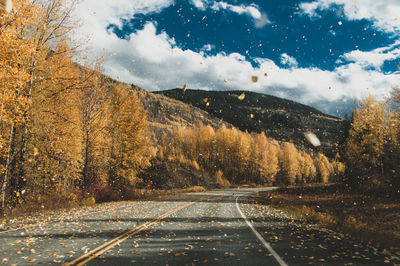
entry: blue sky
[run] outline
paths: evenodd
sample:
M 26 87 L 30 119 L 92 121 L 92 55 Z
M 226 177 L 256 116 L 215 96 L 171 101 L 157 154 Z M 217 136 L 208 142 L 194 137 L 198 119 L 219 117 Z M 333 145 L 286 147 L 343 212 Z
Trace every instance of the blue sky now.
M 220 90 L 249 90 L 279 96 L 310 105 L 330 114 L 341 116 L 353 108 L 352 102 L 369 94 L 382 98 L 389 94 L 392 88 L 399 85 L 398 66 L 400 62 L 400 1 L 394 0 L 379 1 L 375 0 L 255 0 L 121 0 L 117 1 L 97 0 L 85 0 L 78 8 L 77 13 L 82 19 L 82 26 L 79 33 L 89 35 L 94 55 L 105 55 L 104 72 L 109 75 L 122 81 L 136 84 L 148 90 L 171 89 L 186 84 L 193 89 Z M 250 78 L 255 75 L 260 77 L 256 84 Z

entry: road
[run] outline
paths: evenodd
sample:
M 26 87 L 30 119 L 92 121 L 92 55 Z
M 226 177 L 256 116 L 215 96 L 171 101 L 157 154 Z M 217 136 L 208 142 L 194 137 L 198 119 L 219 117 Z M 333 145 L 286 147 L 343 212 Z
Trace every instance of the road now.
M 374 248 L 364 246 L 336 234 L 299 221 L 280 211 L 261 205 L 242 202 L 246 197 L 261 189 L 228 189 L 207 192 L 183 194 L 161 200 L 109 203 L 63 212 L 38 224 L 23 228 L 0 232 L 0 263 L 11 265 L 50 264 L 61 265 L 126 265 L 130 264 L 145 265 L 202 265 L 206 264 L 223 265 L 303 265 L 307 264 L 328 265 L 376 265 L 399 264 L 398 259 L 387 254 L 383 254 Z

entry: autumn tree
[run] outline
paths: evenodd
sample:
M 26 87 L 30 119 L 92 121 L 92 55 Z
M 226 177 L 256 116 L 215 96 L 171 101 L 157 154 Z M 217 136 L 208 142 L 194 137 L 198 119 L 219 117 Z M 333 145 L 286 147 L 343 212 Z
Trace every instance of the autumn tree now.
M 345 159 L 348 166 L 347 171 L 348 182 L 353 185 L 364 185 L 370 181 L 375 180 L 381 180 L 378 182 L 382 182 L 384 178 L 384 150 L 387 137 L 386 124 L 388 113 L 383 103 L 377 102 L 371 95 L 362 101 L 358 109 L 354 112 L 353 119 L 346 144 Z
M 18 30 L 24 32 L 23 38 L 33 45 L 33 50 L 30 55 L 26 60 L 26 70 L 29 76 L 29 81 L 24 85 L 25 89 L 23 95 L 31 105 L 33 102 L 33 95 L 38 96 L 51 88 L 53 95 L 57 94 L 56 88 L 62 91 L 71 88 L 71 78 L 67 75 L 74 71 L 66 71 L 64 61 L 68 64 L 67 70 L 72 70 L 70 60 L 74 54 L 73 50 L 65 43 L 70 41 L 68 34 L 73 26 L 70 16 L 75 1 L 66 2 L 61 0 L 52 0 L 43 2 L 39 1 L 33 3 L 22 1 L 30 11 L 34 22 L 23 26 Z M 32 127 L 31 120 L 33 113 L 29 106 L 23 113 L 23 122 L 18 132 L 21 139 L 18 157 L 18 161 L 20 172 L 15 178 L 24 178 L 23 166 L 25 162 L 27 147 L 29 141 L 29 129 Z M 55 56 L 59 58 L 60 53 L 65 55 L 60 58 L 69 60 L 60 61 L 54 61 Z M 47 87 L 43 87 L 43 82 L 47 82 Z M 46 101 L 41 102 L 36 104 L 40 105 Z M 22 13 L 23 17 L 28 14 Z M 73 75 L 72 79 L 77 78 Z
M 110 141 L 111 149 L 109 163 L 109 183 L 112 188 L 121 190 L 129 186 L 135 185 L 139 180 L 137 176 L 138 172 L 149 165 L 149 156 L 148 152 L 149 143 L 147 137 L 147 130 L 146 113 L 134 92 L 129 90 L 127 86 L 117 85 L 112 87 L 110 94 L 111 110 L 110 124 L 108 125 L 110 137 Z
M 316 182 L 317 169 L 316 168 L 314 164 L 313 157 L 312 159 L 311 155 L 304 151 L 299 152 L 299 164 L 300 172 L 297 178 L 297 183 L 300 184 L 311 183 Z
M 49 189 L 57 191 L 64 189 L 67 186 L 71 186 L 79 178 L 78 167 L 80 142 L 79 138 L 78 101 L 78 96 L 79 72 L 72 61 L 67 44 L 60 43 L 56 51 L 47 57 L 46 61 L 37 67 L 37 72 L 40 76 L 39 80 L 35 83 L 35 89 L 32 93 L 32 106 L 29 112 L 30 120 L 26 126 L 27 134 L 25 134 L 26 143 L 26 150 L 23 154 L 27 158 L 20 158 L 19 162 L 21 171 L 19 176 L 23 177 L 28 184 L 29 192 L 44 193 Z
M 214 152 L 215 137 L 215 133 L 214 129 L 210 126 L 209 125 L 205 126 L 199 125 L 198 133 L 198 137 L 199 155 L 198 162 L 202 165 L 208 165 L 213 164 L 212 160 Z
M 317 177 L 319 178 L 318 181 L 322 183 L 327 183 L 330 181 L 329 179 L 331 175 L 332 175 L 334 170 L 329 160 L 324 154 L 320 153 L 318 153 L 318 154 L 314 160 L 314 163 L 316 167 L 317 171 Z
M 279 168 L 278 159 L 279 149 L 279 145 L 276 143 L 274 143 L 266 137 L 265 133 L 261 133 L 253 136 L 252 143 L 250 150 L 251 150 L 250 154 L 249 167 L 250 174 L 256 182 L 267 183 L 271 184 L 275 182 L 275 177 L 278 172 Z
M 76 46 L 70 48 L 74 43 L 69 38 L 69 34 L 74 25 L 71 19 L 71 14 L 75 1 L 52 0 L 48 1 L 39 1 L 15 0 L 12 12 L 5 16 L 0 16 L 0 40 L 1 44 L 0 67 L 0 83 L 2 87 L 0 122 L 2 149 L 0 153 L 3 172 L 2 193 L 2 204 L 4 208 L 6 189 L 20 195 L 21 191 L 28 187 L 30 191 L 38 193 L 39 184 L 43 189 L 52 183 L 57 188 L 56 182 L 65 186 L 72 183 L 66 180 L 70 178 L 76 179 L 76 161 L 79 160 L 76 151 L 77 132 L 73 132 L 78 122 L 73 101 L 78 85 L 82 85 L 81 79 L 72 60 L 76 53 Z
M 2 186 L 2 210 L 5 206 L 6 192 L 10 177 L 13 171 L 12 166 L 18 150 L 16 147 L 17 142 L 16 137 L 17 131 L 26 121 L 25 113 L 30 105 L 29 99 L 27 97 L 29 88 L 28 86 L 30 79 L 29 71 L 31 58 L 35 53 L 35 44 L 30 38 L 26 38 L 28 26 L 38 24 L 38 19 L 35 15 L 36 9 L 30 7 L 27 1 L 16 1 L 12 12 L 0 16 L 0 83 L 2 91 L 1 96 L 0 116 L 1 130 L 1 147 L 0 155 L 2 156 L 1 165 L 1 171 L 3 175 Z
M 224 124 L 216 131 L 215 142 L 216 140 L 215 147 L 216 154 L 215 163 L 217 169 L 221 169 L 230 182 L 234 181 L 232 176 L 233 174 L 233 156 L 234 154 L 232 149 L 234 145 L 236 136 L 235 135 L 236 132 L 227 128 Z
M 106 79 L 95 69 L 87 69 L 85 68 L 80 70 L 80 74 L 84 81 L 79 90 L 79 125 L 81 137 L 81 166 L 80 164 L 81 173 L 80 186 L 87 191 L 93 184 L 100 182 L 101 173 L 99 171 L 99 166 L 104 165 L 101 156 L 106 140 L 104 138 L 104 134 L 107 126 L 106 115 L 107 89 L 108 89 Z
M 293 143 L 286 142 L 284 143 L 279 155 L 279 161 L 280 167 L 279 178 L 277 178 L 277 183 L 285 185 L 292 185 L 296 183 L 296 179 L 300 172 L 300 167 L 298 157 L 298 152 L 296 148 Z
M 236 131 L 236 139 L 231 148 L 232 159 L 233 165 L 232 163 L 232 168 L 235 174 L 234 177 L 235 177 L 234 182 L 238 183 L 242 180 L 250 180 L 249 171 L 250 155 L 251 139 L 251 135 L 246 132 L 243 132 L 236 129 L 230 129 Z

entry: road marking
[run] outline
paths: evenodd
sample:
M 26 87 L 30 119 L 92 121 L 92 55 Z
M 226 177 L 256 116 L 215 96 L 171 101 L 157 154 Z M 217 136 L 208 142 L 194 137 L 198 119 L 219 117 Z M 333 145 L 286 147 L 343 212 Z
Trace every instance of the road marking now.
M 192 205 L 204 199 L 200 199 L 194 202 L 190 202 L 184 205 L 171 210 L 160 216 L 155 218 L 152 220 L 132 229 L 117 237 L 92 250 L 85 254 L 68 263 L 63 264 L 63 266 L 78 265 L 83 265 L 99 256 L 113 247 L 119 244 L 134 235 L 146 229 L 152 225 L 183 209 L 187 208 Z
M 239 205 L 238 200 L 239 197 L 236 197 L 236 207 L 238 211 L 247 224 L 251 229 L 256 236 L 261 242 L 265 247 L 272 255 L 281 266 L 287 266 L 287 265 L 283 260 L 273 249 L 268 242 L 265 241 L 265 240 L 254 227 L 247 218 L 244 214 L 240 209 Z

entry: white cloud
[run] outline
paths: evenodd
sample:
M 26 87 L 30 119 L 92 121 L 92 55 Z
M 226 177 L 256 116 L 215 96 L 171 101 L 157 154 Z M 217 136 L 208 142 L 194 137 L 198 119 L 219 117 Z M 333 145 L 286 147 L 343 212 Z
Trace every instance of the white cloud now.
M 284 53 L 282 54 L 281 55 L 281 63 L 284 65 L 286 65 L 290 67 L 297 67 L 298 65 L 298 64 L 297 60 L 293 57 L 292 57 L 285 53 Z
M 191 0 L 191 3 L 197 8 L 204 11 L 206 8 L 206 4 L 204 0 Z
M 200 50 L 204 52 L 209 52 L 213 50 L 214 48 L 215 50 L 215 45 L 209 44 L 205 44 Z
M 96 34 L 96 31 L 104 31 L 105 28 L 111 24 L 121 26 L 122 20 L 132 18 L 132 15 L 137 14 L 149 14 L 155 12 L 159 12 L 165 8 L 174 4 L 174 0 L 120 0 L 116 1 L 104 0 L 83 0 L 79 2 L 78 8 L 74 11 L 76 16 L 81 19 L 82 26 L 79 31 L 84 36 L 90 35 L 91 36 Z
M 255 19 L 260 19 L 261 17 L 261 12 L 259 11 L 257 6 L 253 4 L 248 6 L 241 4 L 243 5 L 233 5 L 222 1 L 220 2 L 216 2 L 216 1 L 209 7 L 212 9 L 217 11 L 224 10 L 229 10 L 235 13 L 240 14 L 246 14 L 250 16 Z
M 300 7 L 301 12 L 312 17 L 320 17 L 319 11 L 324 10 L 330 10 L 333 6 L 338 6 L 342 9 L 345 16 L 350 20 L 359 20 L 366 19 L 372 21 L 375 27 L 386 32 L 394 32 L 400 29 L 400 0 L 314 0 L 316 1 L 301 3 Z
M 105 0 L 98 2 L 95 13 L 91 10 L 85 9 L 79 9 L 78 13 L 84 18 L 81 30 L 82 34 L 91 33 L 92 56 L 103 55 L 106 50 L 104 67 L 105 73 L 114 78 L 120 77 L 121 81 L 136 84 L 148 90 L 156 90 L 180 87 L 184 84 L 188 84 L 189 88 L 211 90 L 248 90 L 260 92 L 287 98 L 318 107 L 324 111 L 332 113 L 336 107 L 336 103 L 355 98 L 360 98 L 366 93 L 368 87 L 370 93 L 379 97 L 387 94 L 394 87 L 399 85 L 398 73 L 385 74 L 378 71 L 365 68 L 363 60 L 357 59 L 355 53 L 342 56 L 344 60 L 350 60 L 346 64 L 342 65 L 331 71 L 322 70 L 317 68 L 299 68 L 295 63 L 296 59 L 287 55 L 282 55 L 292 67 L 288 68 L 280 68 L 272 60 L 265 58 L 255 58 L 256 68 L 243 55 L 236 53 L 229 54 L 221 53 L 211 56 L 207 52 L 213 45 L 205 46 L 198 53 L 188 49 L 184 50 L 165 32 L 157 33 L 157 23 L 147 23 L 143 29 L 131 34 L 128 39 L 120 39 L 112 32 L 106 30 L 107 25 L 112 21 L 117 21 L 120 16 L 125 13 L 124 9 L 118 8 L 119 2 Z M 153 0 L 154 6 L 148 4 L 146 9 L 138 9 L 135 5 L 131 5 L 131 16 L 141 12 L 157 12 L 172 3 L 172 1 Z M 259 78 L 258 82 L 254 83 L 250 78 L 256 74 Z M 83 3 L 91 2 L 93 4 L 95 0 L 87 0 Z M 133 0 L 122 0 L 129 4 Z M 149 0 L 143 1 L 149 4 Z M 383 48 L 382 53 L 387 51 Z
M 266 14 L 264 13 L 262 13 L 260 18 L 259 19 L 255 19 L 254 23 L 256 28 L 262 28 L 266 25 L 270 23 L 271 23 Z
M 270 23 L 270 21 L 265 13 L 261 12 L 259 6 L 253 3 L 249 5 L 245 5 L 243 4 L 239 5 L 235 5 L 222 1 L 198 0 L 191 0 L 191 3 L 197 8 L 204 11 L 208 8 L 215 11 L 219 11 L 226 10 L 240 15 L 244 14 L 247 15 L 253 19 L 256 28 L 263 28 L 266 24 Z
M 397 41 L 396 43 L 388 47 L 379 48 L 371 51 L 362 51 L 358 50 L 352 51 L 341 56 L 345 61 L 353 61 L 366 68 L 373 67 L 379 70 L 383 65 L 387 61 L 391 61 L 400 58 L 400 50 L 399 52 L 400 41 Z

